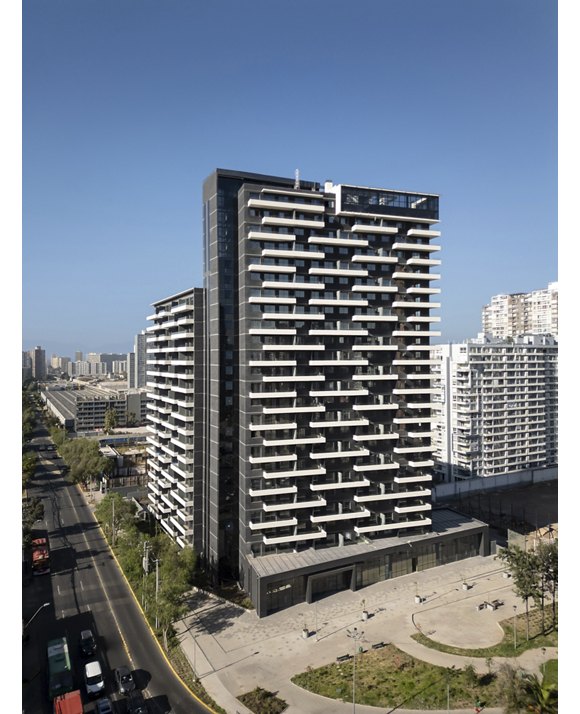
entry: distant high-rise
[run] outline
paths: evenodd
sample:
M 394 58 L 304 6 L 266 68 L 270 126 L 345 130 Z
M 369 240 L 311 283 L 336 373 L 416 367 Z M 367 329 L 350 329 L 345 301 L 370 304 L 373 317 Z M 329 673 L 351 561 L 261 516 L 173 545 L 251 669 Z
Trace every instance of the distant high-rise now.
M 145 331 L 143 331 L 135 336 L 135 340 L 134 347 L 135 363 L 134 367 L 135 371 L 135 387 L 142 388 L 146 386 L 147 379 L 146 375 L 147 369 L 147 336 Z
M 439 345 L 432 347 L 436 394 L 434 402 L 436 459 L 439 475 L 444 481 L 491 476 L 558 465 L 558 346 L 555 337 L 546 335 L 528 335 L 504 340 L 484 335 L 461 344 Z
M 31 349 L 30 354 L 32 365 L 32 375 L 34 379 L 41 380 L 45 379 L 47 374 L 45 351 L 41 346 L 37 346 L 32 351 Z
M 76 351 L 74 360 L 75 362 L 82 361 L 83 361 L 83 352 L 81 351 Z
M 133 389 L 136 385 L 135 362 L 135 352 L 131 352 L 127 354 L 126 362 L 127 366 L 127 385 L 129 389 Z
M 526 334 L 548 334 L 558 337 L 558 282 L 549 283 L 548 288 L 525 293 L 503 294 L 493 296 L 489 305 L 484 306 L 482 310 L 482 325 L 484 333 L 501 338 L 511 338 Z
M 439 203 L 437 195 L 349 185 L 313 182 L 219 169 L 206 179 L 203 190 L 204 292 L 189 291 L 154 303 L 153 326 L 148 329 L 148 390 L 152 390 L 149 474 L 151 508 L 162 525 L 180 544 L 195 543 L 206 568 L 217 576 L 237 578 L 252 599 L 260 616 L 349 587 L 353 589 L 381 580 L 487 551 L 488 545 L 485 525 L 434 511 L 430 498 L 433 466 L 430 339 L 441 334 L 434 327 L 438 273 L 434 273 Z

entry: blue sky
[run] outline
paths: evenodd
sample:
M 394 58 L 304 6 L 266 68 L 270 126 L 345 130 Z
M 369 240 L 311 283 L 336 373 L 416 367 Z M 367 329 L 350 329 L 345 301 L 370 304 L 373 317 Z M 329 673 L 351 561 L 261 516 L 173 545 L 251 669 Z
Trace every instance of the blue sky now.
M 304 179 L 440 193 L 442 340 L 461 341 L 480 331 L 481 307 L 496 293 L 538 290 L 557 278 L 557 4 L 548 0 L 360 0 L 356 2 L 193 0 L 26 0 L 22 10 L 22 282 L 23 350 L 41 344 L 50 353 L 73 356 L 75 350 L 123 352 L 131 350 L 135 333 L 146 327 L 152 301 L 202 283 L 201 190 L 203 181 L 217 166 L 293 177 L 296 167 Z

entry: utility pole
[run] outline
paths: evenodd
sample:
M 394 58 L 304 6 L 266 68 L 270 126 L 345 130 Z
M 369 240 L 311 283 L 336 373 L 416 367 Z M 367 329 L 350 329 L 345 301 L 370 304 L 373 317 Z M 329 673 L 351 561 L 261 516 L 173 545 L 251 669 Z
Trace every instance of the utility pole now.
M 114 549 L 115 543 L 115 501 L 113 496 L 112 501 L 112 546 Z
M 155 561 L 156 571 L 156 580 L 155 603 L 156 607 L 155 612 L 155 624 L 156 630 L 158 627 L 158 603 L 159 581 L 159 560 L 158 557 Z
M 355 714 L 356 708 L 356 698 L 355 694 L 356 678 L 356 655 L 357 643 L 361 640 L 364 635 L 364 631 L 360 631 L 355 627 L 351 630 L 347 629 L 346 633 L 349 638 L 353 640 L 354 649 L 353 654 L 353 687 L 352 685 L 353 693 L 353 714 Z

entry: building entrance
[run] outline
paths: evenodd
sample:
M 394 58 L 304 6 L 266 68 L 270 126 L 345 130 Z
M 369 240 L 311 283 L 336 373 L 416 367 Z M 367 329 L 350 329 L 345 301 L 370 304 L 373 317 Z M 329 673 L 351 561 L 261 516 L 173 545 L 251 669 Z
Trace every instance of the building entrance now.
M 347 567 L 308 576 L 306 595 L 306 601 L 311 603 L 338 592 L 348 589 L 355 589 L 355 565 Z

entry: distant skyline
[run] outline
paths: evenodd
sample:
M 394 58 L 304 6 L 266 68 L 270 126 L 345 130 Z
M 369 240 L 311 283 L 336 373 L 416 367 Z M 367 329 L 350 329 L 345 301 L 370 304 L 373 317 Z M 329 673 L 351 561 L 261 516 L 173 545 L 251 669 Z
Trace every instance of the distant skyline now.
M 557 4 L 543 0 L 488 0 L 477 2 L 414 0 L 399 3 L 374 0 L 328 4 L 302 1 L 278 5 L 263 1 L 195 3 L 186 0 L 82 3 L 71 0 L 49 3 L 33 0 L 23 4 L 23 301 L 22 350 L 41 345 L 48 353 L 74 357 L 74 351 L 129 352 L 136 334 L 147 327 L 152 302 L 193 286 L 202 286 L 201 194 L 203 179 L 218 167 L 292 177 L 298 167 L 302 179 L 440 193 L 441 267 L 441 341 L 463 341 L 481 331 L 481 308 L 496 294 L 537 290 L 557 280 Z

